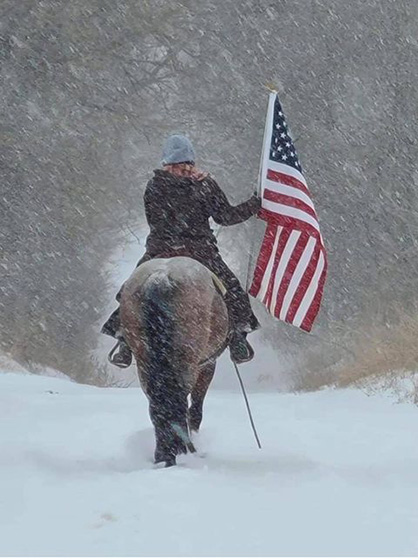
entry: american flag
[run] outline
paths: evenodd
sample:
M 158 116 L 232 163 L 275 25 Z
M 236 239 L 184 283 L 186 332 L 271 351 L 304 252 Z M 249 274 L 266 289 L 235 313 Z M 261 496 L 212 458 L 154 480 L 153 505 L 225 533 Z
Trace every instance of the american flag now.
M 271 314 L 277 318 L 309 332 L 319 311 L 327 269 L 327 260 L 316 213 L 286 121 L 277 93 L 272 91 L 269 101 L 260 174 L 260 182 L 262 194 L 262 208 L 258 216 L 267 221 L 267 227 L 255 268 L 250 294 L 263 302 Z

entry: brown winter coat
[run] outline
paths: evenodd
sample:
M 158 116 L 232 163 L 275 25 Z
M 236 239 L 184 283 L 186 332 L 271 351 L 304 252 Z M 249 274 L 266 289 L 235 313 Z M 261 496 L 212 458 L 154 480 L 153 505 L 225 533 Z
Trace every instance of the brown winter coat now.
M 167 248 L 185 245 L 192 248 L 201 244 L 216 246 L 216 239 L 209 224 L 209 217 L 213 218 L 215 222 L 221 225 L 233 225 L 247 220 L 259 210 L 260 206 L 259 198 L 255 195 L 248 200 L 236 206 L 232 206 L 215 180 L 210 175 L 201 181 L 190 178 L 178 177 L 164 170 L 156 170 L 153 178 L 148 182 L 144 196 L 146 217 L 150 228 L 150 233 L 147 239 L 147 251 L 152 253 L 159 252 L 159 248 Z

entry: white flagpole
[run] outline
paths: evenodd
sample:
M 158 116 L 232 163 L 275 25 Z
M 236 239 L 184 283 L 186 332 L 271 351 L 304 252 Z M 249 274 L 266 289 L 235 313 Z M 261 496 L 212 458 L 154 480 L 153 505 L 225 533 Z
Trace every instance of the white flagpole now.
M 270 127 L 273 120 L 274 104 L 277 93 L 277 91 L 267 86 L 270 92 L 268 100 L 267 111 L 263 137 L 263 141 L 260 158 L 258 181 L 257 190 L 258 195 L 262 198 L 263 173 L 266 168 L 269 155 L 271 135 L 272 131 Z M 248 292 L 250 285 L 250 274 L 254 258 L 253 256 L 255 245 L 255 235 L 253 235 L 250 249 L 246 283 L 246 291 Z
M 267 113 L 265 124 L 261 154 L 260 159 L 259 171 L 258 186 L 257 190 L 259 195 L 262 196 L 261 190 L 262 186 L 263 171 L 266 169 L 267 163 L 269 156 L 271 135 L 272 131 L 271 128 L 271 124 L 273 120 L 274 106 L 275 100 L 277 95 L 277 91 L 269 88 L 270 92 L 268 100 Z

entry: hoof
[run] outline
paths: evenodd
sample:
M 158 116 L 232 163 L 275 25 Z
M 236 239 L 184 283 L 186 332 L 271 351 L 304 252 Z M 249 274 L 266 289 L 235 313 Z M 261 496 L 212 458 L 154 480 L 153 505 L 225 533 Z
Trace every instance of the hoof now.
M 154 465 L 166 468 L 171 467 L 176 465 L 176 459 L 175 457 L 171 457 L 169 458 L 161 458 L 157 460 L 156 458 L 154 461 Z
M 186 430 L 181 427 L 180 425 L 173 423 L 171 426 L 173 430 L 176 434 L 178 436 L 177 447 L 175 451 L 177 455 L 180 454 L 187 454 L 188 451 L 192 453 L 197 452 L 191 440 L 186 426 Z
M 176 456 L 170 453 L 164 452 L 162 452 L 158 450 L 157 449 L 154 455 L 154 463 L 155 465 L 164 464 L 164 467 L 170 467 L 176 465 Z
M 190 453 L 196 453 L 196 448 L 192 442 L 191 442 L 187 444 L 187 448 Z
M 199 432 L 200 425 L 202 420 L 202 418 L 196 418 L 193 416 L 189 416 L 188 421 L 189 429 L 191 433 L 195 433 L 194 434 Z

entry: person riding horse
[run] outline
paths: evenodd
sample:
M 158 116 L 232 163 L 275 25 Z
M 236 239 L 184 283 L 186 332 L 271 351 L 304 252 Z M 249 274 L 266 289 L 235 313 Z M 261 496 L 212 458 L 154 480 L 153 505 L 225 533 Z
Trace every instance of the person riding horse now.
M 232 360 L 239 364 L 253 359 L 254 351 L 246 338 L 248 333 L 260 327 L 259 323 L 251 308 L 249 298 L 241 286 L 239 281 L 223 260 L 218 250 L 216 238 L 209 224 L 209 218 L 213 218 L 218 225 L 226 226 L 241 223 L 258 213 L 261 205 L 260 198 L 255 194 L 248 200 L 236 206 L 232 206 L 218 184 L 209 174 L 199 171 L 195 166 L 195 151 L 189 139 L 181 135 L 172 135 L 166 139 L 163 151 L 162 168 L 154 171 L 154 177 L 148 182 L 144 196 L 145 210 L 150 232 L 146 241 L 146 251 L 136 267 L 155 258 L 168 258 L 174 256 L 187 256 L 200 262 L 219 278 L 226 288 L 225 301 L 227 306 L 231 328 L 229 347 Z M 121 332 L 120 310 L 117 308 L 102 327 L 102 332 L 119 340 L 117 351 L 112 350 L 108 357 L 114 365 L 124 368 L 132 363 L 132 353 Z M 116 297 L 118 302 L 121 297 L 123 286 Z

